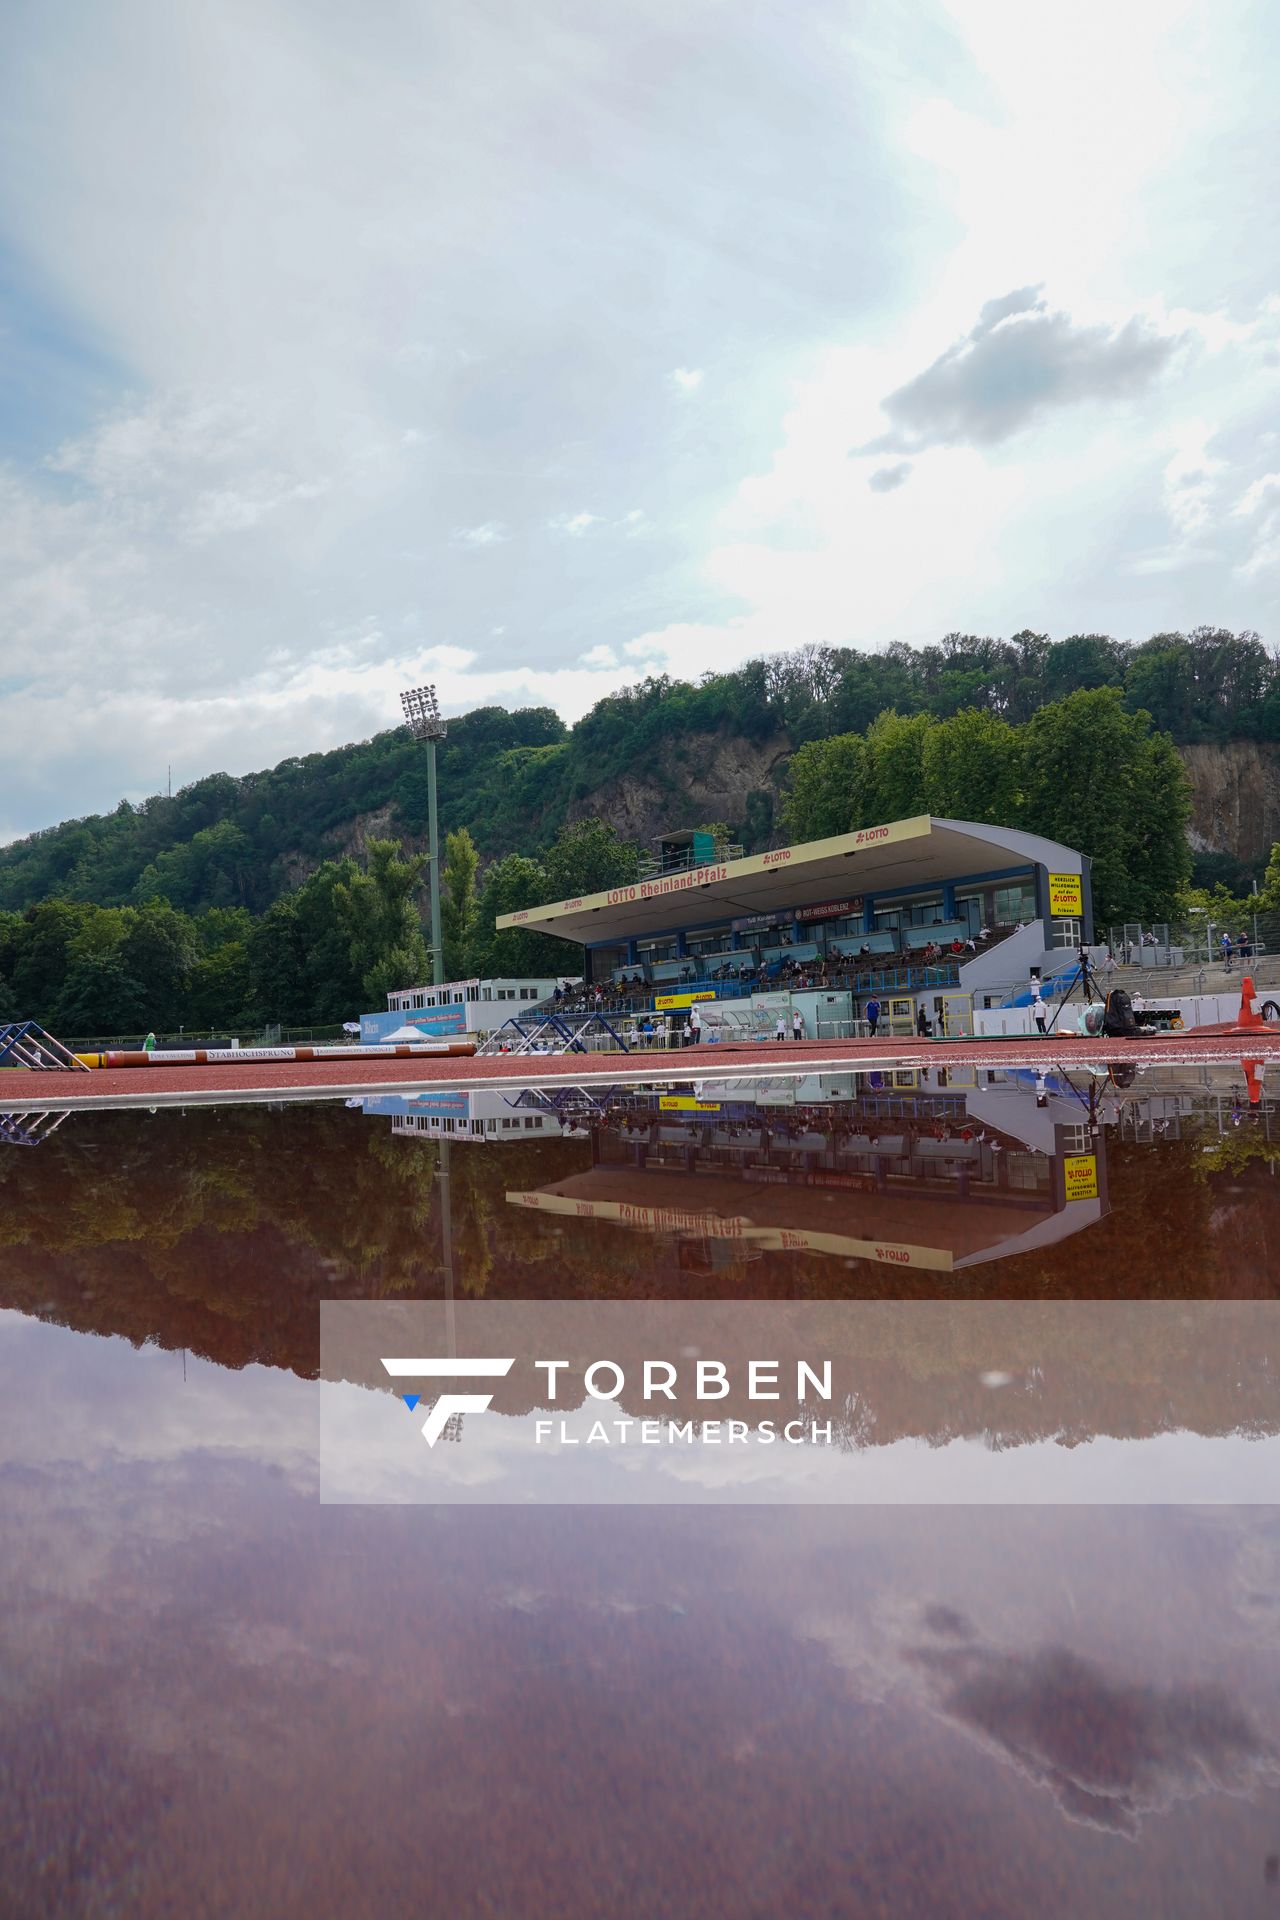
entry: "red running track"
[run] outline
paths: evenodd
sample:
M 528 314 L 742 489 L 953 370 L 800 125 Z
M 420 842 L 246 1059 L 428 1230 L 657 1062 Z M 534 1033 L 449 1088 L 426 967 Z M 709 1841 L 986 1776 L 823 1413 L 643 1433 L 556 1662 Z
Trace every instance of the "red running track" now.
M 565 1081 L 578 1084 L 750 1077 L 762 1074 L 867 1071 L 890 1066 L 918 1068 L 1004 1068 L 1133 1062 L 1154 1066 L 1232 1064 L 1246 1058 L 1265 1063 L 1280 1056 L 1280 1030 L 1231 1034 L 1191 1032 L 1132 1040 L 1061 1037 L 955 1041 L 903 1039 L 726 1044 L 638 1054 L 509 1055 L 399 1059 L 380 1056 L 369 1061 L 273 1062 L 90 1070 L 84 1073 L 0 1071 L 0 1110 L 29 1111 L 90 1106 L 194 1104 L 222 1098 L 335 1097 L 437 1087 L 526 1086 Z

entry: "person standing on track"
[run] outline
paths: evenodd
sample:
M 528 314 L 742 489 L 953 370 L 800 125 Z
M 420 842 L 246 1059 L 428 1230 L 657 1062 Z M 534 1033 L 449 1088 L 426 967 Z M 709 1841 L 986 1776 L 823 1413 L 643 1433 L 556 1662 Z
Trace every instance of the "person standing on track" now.
M 864 1015 L 868 1024 L 870 1037 L 875 1038 L 881 1011 L 880 1004 L 876 998 L 872 997 L 864 1004 Z
M 804 1016 L 798 1008 L 792 1012 L 792 1039 L 799 1042 L 805 1038 Z
M 1044 1038 L 1046 1031 L 1046 1011 L 1038 982 L 1033 986 L 1031 1007 L 1033 1019 L 1038 1033 Z
M 786 1022 L 784 1013 L 780 1011 L 777 1016 L 774 1036 L 775 1042 L 784 1042 L 786 1038 Z

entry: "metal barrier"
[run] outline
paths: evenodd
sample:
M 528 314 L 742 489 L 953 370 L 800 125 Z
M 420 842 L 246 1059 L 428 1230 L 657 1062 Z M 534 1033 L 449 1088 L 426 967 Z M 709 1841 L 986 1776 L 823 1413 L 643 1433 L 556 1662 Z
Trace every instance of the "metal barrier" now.
M 0 1022 L 0 1067 L 7 1066 L 44 1071 L 90 1071 L 88 1067 L 67 1047 L 34 1021 Z
M 628 1044 L 606 1018 L 599 1014 L 573 1015 L 527 1010 L 511 1017 L 485 1039 L 477 1049 L 477 1056 L 488 1056 L 502 1053 L 518 1055 L 598 1051 L 629 1052 Z
M 69 1116 L 69 1111 L 40 1110 L 18 1114 L 0 1112 L 0 1143 L 24 1146 L 36 1146 L 52 1135 Z

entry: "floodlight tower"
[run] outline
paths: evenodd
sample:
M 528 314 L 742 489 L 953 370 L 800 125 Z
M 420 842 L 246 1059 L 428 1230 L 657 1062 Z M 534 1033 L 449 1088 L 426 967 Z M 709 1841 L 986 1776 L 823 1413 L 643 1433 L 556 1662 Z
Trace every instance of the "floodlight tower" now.
M 415 740 L 425 741 L 428 755 L 429 865 L 432 964 L 433 983 L 439 985 L 444 979 L 440 894 L 439 851 L 437 809 L 437 742 L 446 737 L 447 727 L 441 716 L 435 688 L 429 685 L 401 692 L 400 697 L 406 723 Z

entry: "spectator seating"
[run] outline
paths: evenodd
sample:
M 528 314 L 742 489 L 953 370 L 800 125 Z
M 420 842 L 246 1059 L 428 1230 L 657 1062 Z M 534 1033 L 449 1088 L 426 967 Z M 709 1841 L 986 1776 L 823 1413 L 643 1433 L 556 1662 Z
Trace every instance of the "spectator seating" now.
M 965 942 L 970 937 L 968 925 L 960 921 L 951 921 L 930 925 L 904 927 L 900 932 L 903 952 L 918 952 L 933 943 L 944 950 L 955 941 Z
M 846 960 L 855 960 L 864 953 L 874 956 L 892 955 L 898 953 L 898 941 L 895 932 L 885 929 L 847 937 L 829 946 L 829 953 Z

